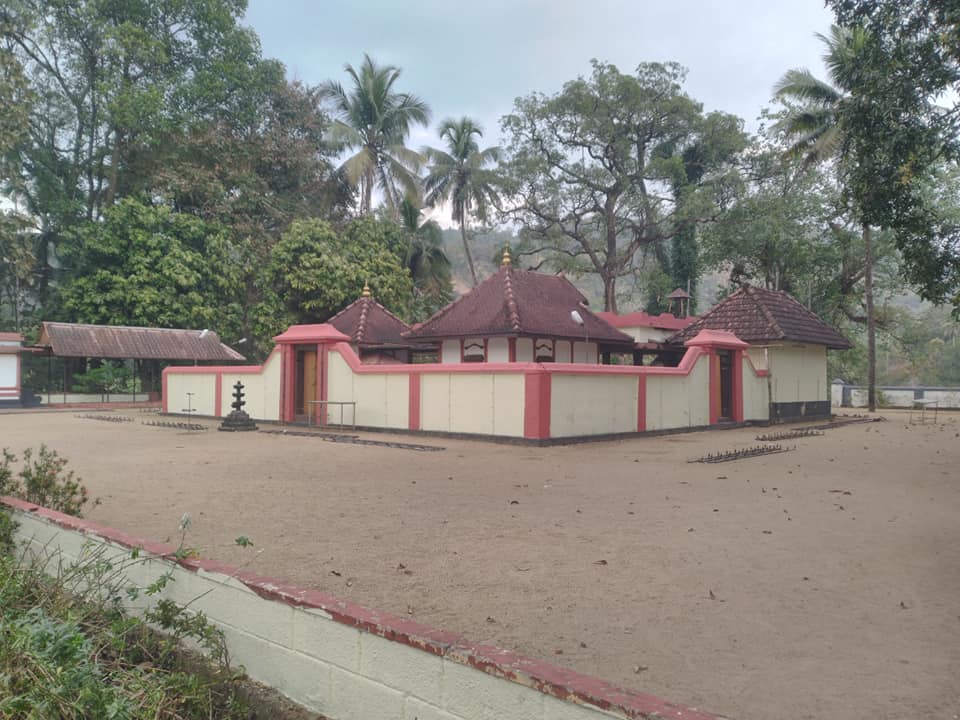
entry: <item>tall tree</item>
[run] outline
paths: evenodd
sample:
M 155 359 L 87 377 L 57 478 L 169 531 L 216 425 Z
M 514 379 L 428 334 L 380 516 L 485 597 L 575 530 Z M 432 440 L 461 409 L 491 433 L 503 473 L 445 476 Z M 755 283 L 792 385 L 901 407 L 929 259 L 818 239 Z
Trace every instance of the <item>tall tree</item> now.
M 446 145 L 446 151 L 430 147 L 424 149 L 423 153 L 429 162 L 428 173 L 424 181 L 425 201 L 430 206 L 449 202 L 453 220 L 459 224 L 465 255 L 467 259 L 473 285 L 477 285 L 477 276 L 468 240 L 467 227 L 471 215 L 482 221 L 487 218 L 489 206 L 499 204 L 496 173 L 488 166 L 500 159 L 500 147 L 490 147 L 480 150 L 477 139 L 483 136 L 482 128 L 467 116 L 457 120 L 447 119 L 440 126 L 439 135 Z
M 414 301 L 413 312 L 415 319 L 425 319 L 452 300 L 451 265 L 443 249 L 443 231 L 434 220 L 421 220 L 422 210 L 409 198 L 405 198 L 401 203 L 400 213 L 402 226 L 408 243 L 405 255 L 405 264 L 413 280 Z
M 795 139 L 790 149 L 791 154 L 804 157 L 807 163 L 818 163 L 837 158 L 845 138 L 846 126 L 843 120 L 843 109 L 849 98 L 868 38 L 868 33 L 861 28 L 842 28 L 836 25 L 831 27 L 829 36 L 818 35 L 825 45 L 824 60 L 833 84 L 821 80 L 805 69 L 788 70 L 774 88 L 774 96 L 800 103 L 779 122 L 777 129 Z M 876 411 L 876 319 L 874 310 L 873 283 L 874 253 L 872 231 L 861 204 L 853 197 L 856 212 L 860 218 L 864 252 L 864 290 L 866 310 L 868 367 L 868 407 L 871 412 Z
M 683 151 L 695 141 L 703 118 L 701 106 L 681 90 L 685 72 L 678 64 L 640 64 L 634 74 L 624 74 L 611 64 L 594 61 L 592 76 L 568 82 L 560 92 L 549 97 L 538 93 L 516 101 L 514 112 L 502 119 L 504 134 L 508 137 L 505 204 L 531 246 L 531 252 L 549 251 L 555 266 L 573 273 L 595 273 L 602 281 L 605 310 L 617 310 L 617 280 L 638 272 L 638 253 L 674 238 L 678 225 L 677 202 L 670 191 Z M 684 217 L 703 219 L 714 213 L 715 184 L 704 183 L 691 189 L 686 208 L 697 211 Z
M 956 99 L 960 89 L 960 11 L 955 0 L 901 0 L 895 3 L 878 0 L 826 0 L 843 27 L 863 26 L 869 31 L 862 56 L 850 78 L 851 95 L 843 107 L 844 141 L 841 150 L 848 163 L 847 185 L 860 203 L 869 223 L 893 229 L 906 265 L 907 278 L 914 282 L 923 297 L 936 302 L 953 301 L 955 311 L 960 312 L 960 229 L 925 190 L 945 163 L 956 167 L 960 157 L 960 104 Z
M 335 146 L 357 151 L 342 164 L 342 169 L 349 181 L 360 189 L 360 213 L 371 213 L 374 186 L 381 189 L 395 217 L 404 194 L 416 194 L 417 173 L 422 160 L 419 154 L 406 147 L 405 143 L 413 127 L 428 124 L 430 116 L 429 106 L 414 94 L 397 92 L 394 87 L 402 71 L 393 65 L 377 65 L 368 54 L 358 70 L 348 63 L 344 68 L 353 85 L 348 89 L 332 79 L 321 86 L 321 92 L 333 102 L 335 121 L 331 129 L 331 139 Z
M 65 259 L 70 269 L 59 292 L 65 315 L 76 321 L 106 324 L 169 327 L 212 327 L 228 338 L 236 333 L 235 281 L 237 273 L 226 230 L 218 224 L 205 222 L 193 216 L 172 212 L 168 208 L 150 206 L 132 199 L 127 199 L 117 203 L 106 212 L 101 222 L 86 224 L 72 231 L 80 236 L 66 247 Z
M 295 221 L 272 249 L 270 259 L 264 269 L 263 282 L 267 289 L 261 334 L 275 334 L 291 324 L 324 321 L 359 297 L 363 284 L 368 284 L 379 301 L 401 316 L 406 316 L 412 295 L 412 283 L 409 272 L 402 265 L 402 253 L 405 248 L 403 236 L 396 224 L 367 217 L 354 220 L 338 231 L 328 223 L 315 219 L 300 219 Z
M 0 191 L 6 190 L 10 182 L 19 176 L 20 170 L 17 149 L 26 138 L 31 98 L 21 65 L 13 54 L 0 47 L 0 107 L 4 108 L 0 115 Z M 15 331 L 21 331 L 23 302 L 26 291 L 30 287 L 35 260 L 29 240 L 24 234 L 26 219 L 14 209 L 1 209 L 0 214 L 0 328 L 5 325 L 4 316 L 5 306 L 9 306 L 13 320 L 12 326 Z
M 206 119 L 255 115 L 257 108 L 250 91 L 283 76 L 280 64 L 261 60 L 257 37 L 238 23 L 246 8 L 246 0 L 201 0 L 185 3 L 180 0 L 10 0 L 0 5 L 0 25 L 4 26 L 3 44 L 23 66 L 35 99 L 30 117 L 29 139 L 19 147 L 22 173 L 13 189 L 35 223 L 42 255 L 55 248 L 76 224 L 96 220 L 131 187 L 137 186 L 136 176 L 163 162 L 170 133 Z M 42 287 L 48 283 L 53 262 L 46 262 Z

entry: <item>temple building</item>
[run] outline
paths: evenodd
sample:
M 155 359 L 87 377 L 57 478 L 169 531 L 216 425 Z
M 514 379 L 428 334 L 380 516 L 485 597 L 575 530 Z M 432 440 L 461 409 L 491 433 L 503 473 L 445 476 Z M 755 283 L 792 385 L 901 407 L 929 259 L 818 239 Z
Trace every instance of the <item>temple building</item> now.
M 404 334 L 408 340 L 420 343 L 433 343 L 439 348 L 440 362 L 453 364 L 476 362 L 499 363 L 522 362 L 543 362 L 596 364 L 611 353 L 633 353 L 634 339 L 588 309 L 586 298 L 566 277 L 516 269 L 512 266 L 509 251 L 505 251 L 500 270 L 473 289 Z

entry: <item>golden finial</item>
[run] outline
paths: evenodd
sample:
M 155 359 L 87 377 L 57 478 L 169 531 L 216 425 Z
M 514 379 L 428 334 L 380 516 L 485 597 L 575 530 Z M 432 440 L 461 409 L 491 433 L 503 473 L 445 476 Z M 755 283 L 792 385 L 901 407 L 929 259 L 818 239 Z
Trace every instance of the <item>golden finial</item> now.
M 362 292 L 362 297 L 371 297 L 371 291 L 367 282 L 365 282 Z
M 511 258 L 509 249 L 509 245 L 505 246 L 502 258 L 502 266 L 506 267 L 511 265 Z

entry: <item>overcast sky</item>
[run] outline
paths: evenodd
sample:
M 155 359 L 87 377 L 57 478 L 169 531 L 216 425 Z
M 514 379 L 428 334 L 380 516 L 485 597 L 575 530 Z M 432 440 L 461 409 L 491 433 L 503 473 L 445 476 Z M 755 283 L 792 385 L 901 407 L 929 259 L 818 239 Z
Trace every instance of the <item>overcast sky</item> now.
M 483 0 L 471 3 L 443 0 L 250 0 L 246 21 L 260 34 L 264 55 L 284 62 L 290 78 L 314 84 L 333 77 L 344 82 L 343 64 L 360 65 L 365 51 L 380 63 L 396 64 L 404 71 L 396 87 L 423 97 L 433 109 L 432 128 L 415 134 L 409 145 L 437 144 L 434 134 L 437 123 L 447 117 L 467 115 L 479 120 L 486 130 L 486 145 L 499 141 L 498 119 L 512 109 L 514 98 L 536 91 L 553 94 L 566 81 L 588 73 L 591 57 L 613 63 L 626 73 L 645 61 L 677 61 L 689 69 L 685 90 L 709 110 L 722 110 L 740 115 L 752 131 L 775 82 L 788 67 L 808 67 L 822 77 L 821 46 L 814 33 L 826 33 L 832 18 L 821 0 L 551 0 Z

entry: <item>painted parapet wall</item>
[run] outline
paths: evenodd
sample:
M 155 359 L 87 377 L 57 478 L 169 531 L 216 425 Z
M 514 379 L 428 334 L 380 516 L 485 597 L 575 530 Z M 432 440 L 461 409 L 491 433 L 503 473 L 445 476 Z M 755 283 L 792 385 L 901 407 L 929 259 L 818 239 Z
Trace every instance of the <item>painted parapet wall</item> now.
M 23 338 L 19 333 L 12 333 L 0 332 L 0 405 L 19 405 L 21 401 L 21 359 L 20 355 Z
M 749 353 L 744 353 L 741 359 L 743 384 L 743 420 L 748 421 L 765 421 L 769 419 L 769 401 L 770 377 L 764 372 L 759 372 L 760 368 L 756 367 Z
M 245 410 L 252 418 L 273 421 L 280 420 L 279 400 L 281 393 L 281 354 L 275 348 L 263 365 L 245 366 L 172 366 L 164 369 L 162 376 L 162 412 L 178 414 L 185 412 L 189 407 L 195 415 L 213 417 L 224 417 L 231 412 L 233 387 L 239 380 L 244 386 Z
M 827 380 L 827 370 L 826 347 L 819 345 L 786 344 L 767 348 L 767 361 L 771 379 L 771 411 L 774 419 L 783 420 L 808 416 L 817 417 L 827 416 L 831 413 Z
M 606 682 L 486 644 L 475 643 L 459 635 L 372 610 L 316 591 L 302 589 L 200 558 L 173 560 L 174 547 L 155 543 L 11 498 L 0 497 L 18 522 L 17 539 L 30 554 L 66 563 L 103 551 L 101 559 L 123 568 L 129 582 L 143 588 L 169 570 L 173 578 L 152 601 L 167 598 L 201 612 L 224 632 L 232 663 L 243 666 L 250 677 L 266 684 L 310 710 L 335 720 L 399 719 L 440 720 L 601 720 L 605 718 L 720 720 L 718 716 L 610 685 Z M 144 562 L 130 565 L 130 551 L 138 547 Z
M 326 353 L 328 372 L 325 399 L 333 403 L 356 402 L 357 425 L 368 427 L 420 430 L 436 432 L 522 438 L 524 430 L 524 371 L 536 366 L 516 363 L 472 363 L 375 366 L 363 364 L 350 345 L 342 342 L 333 345 Z M 332 404 L 327 417 L 327 423 L 338 423 L 339 415 Z
M 936 405 L 939 409 L 960 409 L 960 387 L 945 387 L 923 386 L 914 387 L 894 386 L 877 386 L 878 402 L 882 407 L 893 407 L 910 408 L 924 404 Z M 867 387 L 834 382 L 831 386 L 831 400 L 833 405 L 839 407 L 866 407 L 868 403 Z
M 253 418 L 291 422 L 300 419 L 294 408 L 298 382 L 296 356 L 300 350 L 316 354 L 316 402 L 311 401 L 312 420 L 321 425 L 342 424 L 362 427 L 522 439 L 540 441 L 705 427 L 720 423 L 721 353 L 733 355 L 730 420 L 737 422 L 767 420 L 767 374 L 743 356 L 748 346 L 730 333 L 706 330 L 691 342 L 678 367 L 628 366 L 513 361 L 500 363 L 364 364 L 345 335 L 327 325 L 295 326 L 279 337 L 278 346 L 264 367 L 168 368 L 164 373 L 164 409 L 181 413 L 187 391 L 194 393 L 192 402 L 199 415 L 228 414 L 231 384 L 238 378 L 244 379 L 251 399 L 248 410 Z

